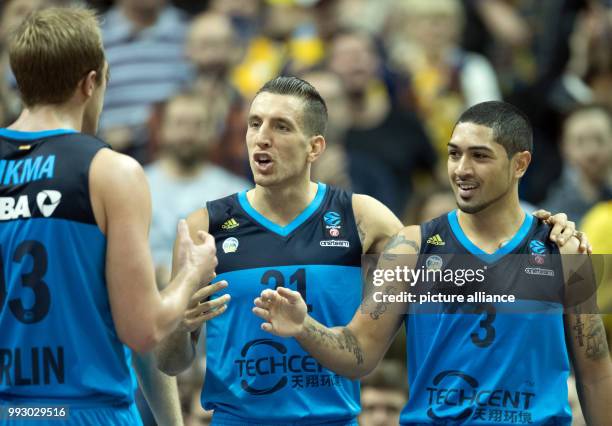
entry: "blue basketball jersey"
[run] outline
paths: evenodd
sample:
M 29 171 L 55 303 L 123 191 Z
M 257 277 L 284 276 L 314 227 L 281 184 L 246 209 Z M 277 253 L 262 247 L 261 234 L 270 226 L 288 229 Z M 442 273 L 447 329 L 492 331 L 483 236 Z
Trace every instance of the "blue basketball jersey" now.
M 106 144 L 97 139 L 69 130 L 58 130 L 39 132 L 21 132 L 0 128 L 0 401 L 7 403 L 48 401 L 82 407 L 132 404 L 135 383 L 130 367 L 130 352 L 119 340 L 112 320 L 105 279 L 105 262 L 106 240 L 96 224 L 90 202 L 89 185 L 89 170 L 92 159 Z
M 564 334 L 563 311 L 564 283 L 558 248 L 548 240 L 549 227 L 527 215 L 522 226 L 512 239 L 493 254 L 486 254 L 472 243 L 463 232 L 458 221 L 457 212 L 454 211 L 422 225 L 421 253 L 418 267 L 456 270 L 466 268 L 486 274 L 485 293 L 495 295 L 511 294 L 517 297 L 513 305 L 475 301 L 463 304 L 437 304 L 437 312 L 430 306 L 413 304 L 406 319 L 410 398 L 401 415 L 401 425 L 439 424 L 444 425 L 571 425 L 571 414 L 568 403 L 567 380 L 570 369 Z M 477 283 L 460 286 L 450 284 L 466 294 L 477 294 Z
M 359 385 L 324 368 L 300 347 L 295 339 L 280 338 L 260 330 L 262 320 L 252 313 L 253 301 L 264 289 L 284 286 L 300 292 L 307 303 L 310 315 L 327 326 L 340 326 L 348 323 L 359 306 L 362 294 L 360 271 L 361 245 L 354 218 L 350 193 L 319 183 L 316 196 L 310 205 L 289 225 L 282 227 L 271 222 L 251 207 L 244 192 L 207 203 L 210 220 L 209 230 L 216 239 L 218 261 L 217 280 L 228 280 L 227 292 L 233 297 L 225 313 L 207 323 L 206 335 L 207 365 L 201 404 L 207 409 L 215 409 L 213 424 L 352 424 L 359 411 Z

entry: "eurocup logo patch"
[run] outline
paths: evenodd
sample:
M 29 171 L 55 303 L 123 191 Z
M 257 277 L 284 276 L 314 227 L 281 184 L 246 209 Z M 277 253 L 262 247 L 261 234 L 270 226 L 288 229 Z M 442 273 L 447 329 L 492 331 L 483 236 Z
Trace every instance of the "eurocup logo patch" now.
M 547 252 L 545 244 L 541 241 L 537 240 L 531 240 L 529 246 L 532 253 L 533 254 L 543 255 Z
M 324 238 L 330 238 L 334 239 L 342 237 L 342 216 L 338 212 L 332 211 L 327 211 L 323 216 Z
M 327 211 L 324 216 L 324 220 L 326 224 L 333 227 L 337 227 L 341 225 L 341 217 L 339 213 L 332 211 Z
M 543 266 L 546 262 L 546 256 L 547 250 L 545 245 L 542 241 L 536 240 L 531 240 L 529 244 L 531 255 L 529 260 L 531 264 L 537 266 Z

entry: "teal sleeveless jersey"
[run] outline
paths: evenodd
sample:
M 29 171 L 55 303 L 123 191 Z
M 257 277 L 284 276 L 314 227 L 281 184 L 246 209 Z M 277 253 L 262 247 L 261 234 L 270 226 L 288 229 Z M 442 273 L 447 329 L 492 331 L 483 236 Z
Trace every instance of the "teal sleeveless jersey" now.
M 454 211 L 421 226 L 422 237 L 419 264 L 425 268 L 437 265 L 447 269 L 469 268 L 486 272 L 486 294 L 513 294 L 517 298 L 513 305 L 517 312 L 502 311 L 500 304 L 480 302 L 461 305 L 439 304 L 435 307 L 414 304 L 406 320 L 410 398 L 401 415 L 401 425 L 557 425 L 570 426 L 571 415 L 568 403 L 567 380 L 570 368 L 564 333 L 563 311 L 564 281 L 557 247 L 548 241 L 549 227 L 527 215 L 515 237 L 494 254 L 485 254 L 464 235 Z M 466 284 L 457 290 L 465 292 L 470 285 Z
M 340 326 L 349 322 L 360 304 L 361 296 L 360 261 L 362 250 L 352 210 L 351 194 L 319 183 L 315 200 L 290 224 L 283 228 L 269 221 L 250 206 L 245 192 L 207 203 L 210 220 L 210 231 L 216 239 L 219 263 L 217 280 L 225 279 L 230 283 L 227 291 L 232 297 L 226 313 L 207 323 L 206 345 L 207 359 L 205 385 L 202 394 L 202 404 L 207 409 L 214 409 L 213 424 L 226 425 L 264 424 L 268 425 L 287 424 L 355 424 L 355 418 L 359 411 L 359 385 L 324 368 L 301 348 L 295 339 L 279 338 L 260 330 L 261 320 L 252 313 L 253 301 L 264 289 L 285 286 L 300 292 L 307 303 L 310 315 L 327 326 Z
M 88 407 L 132 404 L 135 384 L 130 367 L 130 352 L 119 340 L 112 320 L 105 279 L 105 262 L 106 240 L 96 224 L 89 198 L 89 166 L 95 154 L 107 145 L 95 138 L 66 130 L 60 130 L 30 133 L 0 129 L 0 402 L 13 404 L 50 401 L 71 406 Z

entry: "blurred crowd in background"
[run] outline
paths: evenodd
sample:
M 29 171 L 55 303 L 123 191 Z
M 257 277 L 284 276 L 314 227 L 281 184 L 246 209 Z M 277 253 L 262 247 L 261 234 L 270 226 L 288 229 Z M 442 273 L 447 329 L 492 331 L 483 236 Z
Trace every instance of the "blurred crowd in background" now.
M 168 279 L 176 222 L 208 201 L 248 188 L 252 183 L 245 146 L 246 116 L 252 96 L 267 81 L 279 75 L 295 75 L 312 83 L 327 101 L 330 119 L 326 136 L 328 150 L 313 168 L 314 179 L 374 196 L 392 209 L 406 224 L 421 223 L 456 207 L 446 176 L 446 146 L 458 115 L 467 107 L 486 100 L 507 100 L 526 112 L 534 128 L 535 157 L 519 189 L 527 211 L 536 207 L 565 212 L 588 233 L 597 253 L 612 253 L 612 2 L 608 0 L 114 0 L 91 0 L 84 2 L 100 12 L 104 42 L 111 75 L 98 134 L 115 149 L 133 156 L 146 167 L 153 199 L 151 242 L 161 287 Z M 0 127 L 10 124 L 22 108 L 5 49 L 8 32 L 35 8 L 74 3 L 66 0 L 1 0 L 0 12 Z M 403 353 L 393 354 L 400 364 L 390 361 L 365 382 L 363 425 L 384 425 L 375 418 L 398 412 L 407 397 L 403 373 Z M 206 424 L 207 414 L 198 406 L 204 360 L 179 380 L 187 424 Z M 388 393 L 383 397 L 368 388 Z

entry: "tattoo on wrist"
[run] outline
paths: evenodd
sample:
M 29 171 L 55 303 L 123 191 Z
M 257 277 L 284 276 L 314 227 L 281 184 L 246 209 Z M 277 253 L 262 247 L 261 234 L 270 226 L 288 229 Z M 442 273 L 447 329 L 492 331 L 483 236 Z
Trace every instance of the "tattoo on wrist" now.
M 387 309 L 387 306 L 392 302 L 386 302 L 383 300 L 387 300 L 387 298 L 383 298 L 382 302 L 377 303 L 373 310 L 370 314 L 370 316 L 373 320 L 377 320 L 380 319 L 381 315 L 385 313 Z M 387 287 L 384 291 L 385 295 L 393 294 L 395 291 L 395 287 L 391 286 L 392 287 Z
M 364 363 L 364 359 L 363 353 L 356 338 L 353 333 L 345 327 L 341 330 L 343 334 L 339 335 L 315 324 L 306 324 L 305 329 L 309 337 L 319 344 L 327 347 L 339 349 L 344 351 L 351 352 L 355 357 L 358 366 Z

